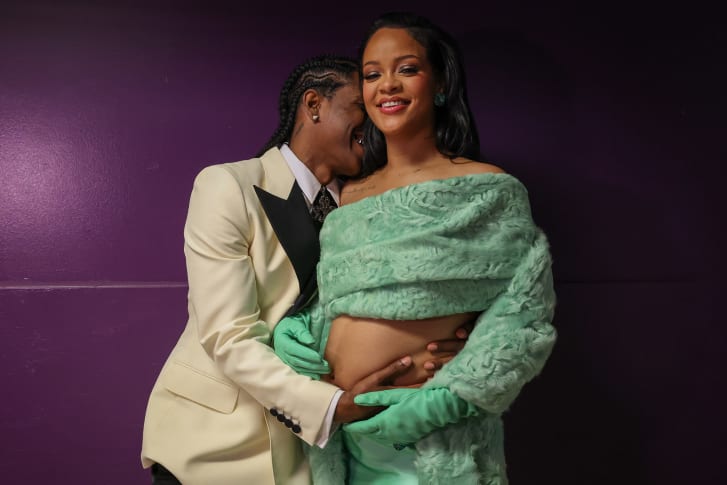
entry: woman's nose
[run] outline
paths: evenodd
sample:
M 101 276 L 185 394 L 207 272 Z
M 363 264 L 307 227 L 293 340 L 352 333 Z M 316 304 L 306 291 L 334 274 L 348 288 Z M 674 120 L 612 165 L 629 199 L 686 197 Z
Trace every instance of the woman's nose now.
M 390 93 L 395 92 L 402 86 L 396 76 L 390 75 L 384 75 L 381 80 L 380 87 L 381 91 L 386 93 Z

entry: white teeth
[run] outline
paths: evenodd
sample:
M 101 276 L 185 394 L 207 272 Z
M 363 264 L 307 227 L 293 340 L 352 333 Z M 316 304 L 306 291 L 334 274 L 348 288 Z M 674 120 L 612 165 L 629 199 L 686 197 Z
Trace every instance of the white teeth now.
M 397 106 L 403 104 L 403 102 L 401 101 L 388 101 L 382 103 L 382 107 L 390 107 Z

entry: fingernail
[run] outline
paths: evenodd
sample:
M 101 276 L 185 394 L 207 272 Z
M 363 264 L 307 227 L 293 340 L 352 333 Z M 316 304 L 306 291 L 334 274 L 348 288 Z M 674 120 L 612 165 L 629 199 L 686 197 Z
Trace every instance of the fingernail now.
M 434 364 L 430 362 L 425 362 L 427 363 L 424 363 L 423 367 L 428 370 L 431 370 L 435 368 Z
M 438 347 L 436 343 L 431 343 L 427 345 L 427 350 L 432 351 L 438 350 L 437 349 Z
M 410 365 L 412 360 L 410 356 L 406 356 L 401 359 L 400 360 L 401 365 L 405 366 L 409 366 Z
M 459 338 L 466 338 L 467 336 L 467 332 L 463 329 L 458 329 L 456 332 L 456 336 Z

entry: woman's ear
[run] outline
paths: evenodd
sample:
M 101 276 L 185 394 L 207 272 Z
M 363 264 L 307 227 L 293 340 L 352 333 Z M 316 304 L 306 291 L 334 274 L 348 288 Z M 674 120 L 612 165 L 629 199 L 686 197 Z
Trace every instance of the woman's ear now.
M 443 107 L 446 103 L 446 96 L 443 92 L 439 91 L 435 93 L 434 98 L 434 106 L 439 107 Z

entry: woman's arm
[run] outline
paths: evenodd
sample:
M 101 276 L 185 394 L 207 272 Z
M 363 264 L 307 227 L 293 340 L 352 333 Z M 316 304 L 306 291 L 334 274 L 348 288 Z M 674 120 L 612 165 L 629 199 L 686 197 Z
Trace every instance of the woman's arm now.
M 512 403 L 524 385 L 540 372 L 551 352 L 556 339 L 556 330 L 551 324 L 556 300 L 551 271 L 551 260 L 545 236 L 541 233 L 523 259 L 507 288 L 478 319 L 469 340 L 462 351 L 436 374 L 420 391 L 409 393 L 380 392 L 361 395 L 356 399 L 357 403 L 375 406 L 390 405 L 385 411 L 365 421 L 347 425 L 348 431 L 368 434 L 374 438 L 391 443 L 409 443 L 417 441 L 435 430 L 481 412 L 500 414 Z
M 557 333 L 552 324 L 556 300 L 551 269 L 551 260 L 547 239 L 540 231 L 529 251 L 523 258 L 505 292 L 498 296 L 490 307 L 480 315 L 468 343 L 462 351 L 427 383 L 426 387 L 446 387 L 459 396 L 490 413 L 499 414 L 507 409 L 519 393 L 523 385 L 539 374 L 548 358 L 556 341 Z

